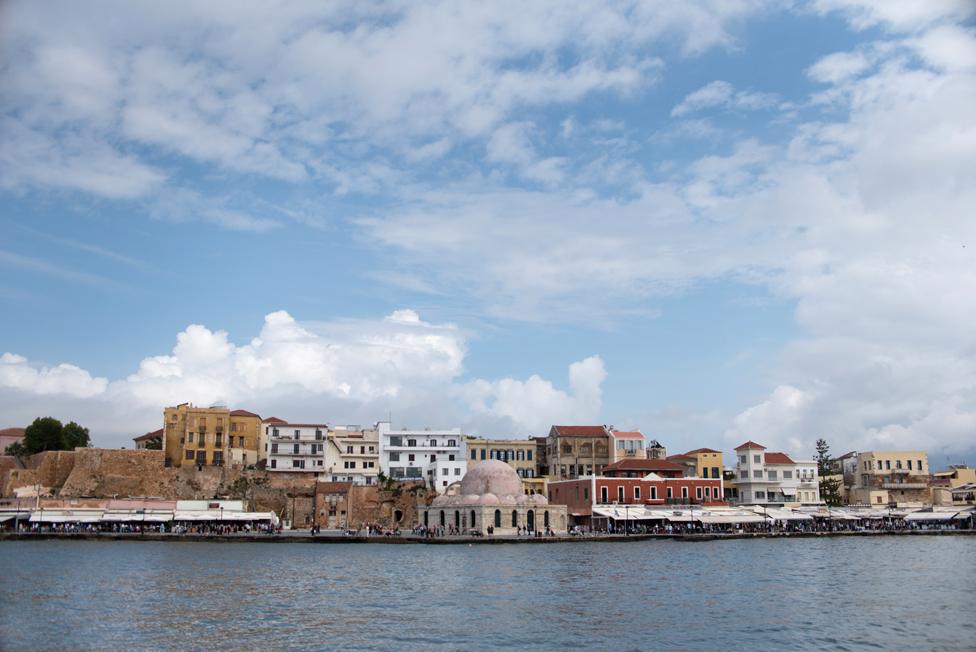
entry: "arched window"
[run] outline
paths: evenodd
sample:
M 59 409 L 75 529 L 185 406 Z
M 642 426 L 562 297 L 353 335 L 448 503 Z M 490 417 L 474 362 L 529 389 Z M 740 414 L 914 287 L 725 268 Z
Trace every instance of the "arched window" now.
M 534 510 L 527 510 L 527 518 L 526 520 L 527 524 L 527 528 L 531 531 L 535 531 Z
M 424 515 L 424 526 L 427 527 L 429 526 L 429 512 L 425 510 Z
M 518 526 L 518 515 L 517 510 L 513 510 L 511 514 L 511 527 L 515 528 L 516 527 Z
M 455 520 L 455 524 L 454 524 L 456 529 L 460 529 L 461 525 L 460 520 L 460 512 L 457 510 L 455 510 L 454 519 Z
M 494 513 L 494 527 L 501 527 L 501 514 L 500 510 L 496 509 Z
M 440 512 L 440 526 L 445 526 L 445 513 L 442 509 Z
M 471 510 L 470 512 L 470 516 L 469 527 L 476 527 L 476 515 L 475 510 Z
M 550 520 L 549 513 L 546 509 L 546 511 L 544 511 L 544 527 L 548 528 L 550 525 Z

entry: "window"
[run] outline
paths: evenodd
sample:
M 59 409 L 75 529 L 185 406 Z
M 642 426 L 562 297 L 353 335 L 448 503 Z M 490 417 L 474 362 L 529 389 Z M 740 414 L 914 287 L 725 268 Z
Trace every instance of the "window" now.
M 449 461 L 455 461 L 455 455 L 453 454 L 449 454 L 449 458 L 448 456 Z
M 414 439 L 408 439 L 407 442 L 407 446 L 410 447 L 416 447 L 416 440 Z
M 356 467 L 356 461 L 350 461 L 349 464 L 349 468 L 351 469 L 355 469 Z
M 923 469 L 922 460 L 917 460 L 917 470 L 922 471 Z
M 902 469 L 902 464 L 901 460 L 897 460 L 896 463 L 896 469 Z
M 719 467 L 712 467 L 712 472 L 711 476 L 713 479 L 717 479 L 721 477 Z
M 754 463 L 762 463 L 761 455 L 757 454 L 753 456 Z
M 602 485 L 601 490 L 601 503 L 605 504 L 609 502 L 608 495 L 608 487 Z
M 760 470 L 754 470 L 753 473 L 753 477 L 756 479 L 762 479 L 763 475 L 762 471 Z
M 392 462 L 396 461 L 396 462 L 400 461 L 400 453 L 398 452 L 390 452 L 389 455 L 389 460 Z
M 360 449 L 360 454 L 364 454 L 366 453 L 365 446 L 361 446 Z
M 666 488 L 666 497 L 669 499 L 673 498 L 673 488 L 669 486 L 669 487 Z
M 299 439 L 300 437 L 300 430 L 296 429 L 294 431 L 294 439 Z
M 699 500 L 703 499 L 702 498 L 702 487 L 698 486 L 700 487 L 696 487 L 696 498 Z
M 300 465 L 300 461 L 298 460 L 292 460 L 293 468 L 299 468 Z
M 481 460 L 485 460 L 486 458 L 486 451 L 485 449 L 481 449 L 480 454 L 480 458 Z
M 477 450 L 473 449 L 471 451 L 471 458 L 472 460 L 476 460 L 477 458 Z
M 430 457 L 430 462 L 432 462 L 436 461 L 436 454 L 431 454 Z
M 278 452 L 278 443 L 272 443 L 271 446 L 271 453 L 273 454 L 277 454 Z
M 293 454 L 299 454 L 300 446 L 300 444 L 296 443 L 294 444 L 293 445 Z
M 402 447 L 402 437 L 398 436 L 390 436 L 390 446 L 398 447 Z
M 584 488 L 584 500 L 589 500 L 589 490 L 588 488 Z
M 454 475 L 456 476 L 460 475 L 461 471 L 460 468 L 455 468 L 454 471 Z
M 276 468 L 277 459 L 271 459 L 271 465 L 270 463 L 271 468 Z
M 685 487 L 682 487 L 682 498 L 687 499 L 689 496 L 689 489 L 687 486 L 683 486 Z
M 315 434 L 315 439 L 317 440 L 321 440 L 322 438 L 322 431 L 318 429 L 316 429 Z
M 533 451 L 529 450 L 527 451 L 526 452 L 526 460 L 528 461 L 532 461 L 532 452 Z
M 743 455 L 741 455 L 740 454 L 739 459 L 740 464 L 746 464 L 747 462 L 747 456 Z
M 891 464 L 890 460 L 885 460 L 885 468 L 886 470 L 890 470 L 891 468 Z
M 187 449 L 186 454 L 186 459 L 188 460 L 192 460 L 194 459 L 194 455 L 193 451 Z
M 790 470 L 784 470 L 783 473 L 783 480 L 792 479 L 794 473 Z
M 450 469 L 444 468 L 442 470 L 442 475 L 448 475 Z
M 450 447 L 456 447 L 456 440 L 452 439 L 449 439 L 447 443 L 447 446 Z
M 748 471 L 746 470 L 741 470 L 739 474 L 740 479 L 748 479 Z
M 913 464 L 912 460 L 908 460 L 907 463 L 907 468 L 908 470 L 912 470 L 913 468 Z
M 415 454 L 408 454 L 408 461 L 412 462 L 415 461 Z
M 511 527 L 515 528 L 516 527 L 518 526 L 518 514 L 516 510 L 511 511 Z
M 494 526 L 497 527 L 501 527 L 501 514 L 500 510 L 496 509 L 494 512 Z
M 777 480 L 777 471 L 775 470 L 768 470 L 767 473 L 767 478 L 770 480 Z
M 757 500 L 765 500 L 765 492 L 763 491 L 758 491 L 754 493 Z
M 640 500 L 641 498 L 641 490 L 640 486 L 635 486 L 633 491 L 634 499 L 636 500 Z

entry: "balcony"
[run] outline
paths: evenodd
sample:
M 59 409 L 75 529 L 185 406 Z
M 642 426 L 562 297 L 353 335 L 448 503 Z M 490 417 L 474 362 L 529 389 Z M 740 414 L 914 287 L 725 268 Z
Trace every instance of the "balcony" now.
M 892 490 L 892 489 L 911 490 L 928 489 L 928 484 L 924 482 L 907 482 L 903 483 L 889 482 L 881 482 L 881 488 Z
M 913 472 L 909 469 L 892 469 L 889 471 L 893 474 L 907 475 Z

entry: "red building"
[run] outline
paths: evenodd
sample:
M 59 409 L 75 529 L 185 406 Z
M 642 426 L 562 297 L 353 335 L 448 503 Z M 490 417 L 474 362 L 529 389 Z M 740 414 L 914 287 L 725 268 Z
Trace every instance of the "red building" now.
M 603 475 L 608 477 L 623 478 L 642 478 L 652 473 L 665 478 L 679 478 L 683 476 L 683 467 L 670 461 L 658 459 L 650 459 L 632 458 L 619 461 L 604 468 Z
M 722 479 L 683 478 L 679 467 L 668 471 L 678 476 L 656 478 L 647 476 L 652 473 L 660 475 L 657 471 L 648 471 L 641 477 L 608 477 L 602 476 L 550 482 L 548 488 L 549 503 L 553 505 L 565 505 L 572 522 L 578 525 L 590 525 L 594 507 L 631 505 L 649 508 L 666 508 L 676 505 L 724 506 Z M 617 473 L 627 473 L 631 471 L 607 467 L 607 470 Z M 660 460 L 643 460 L 647 462 L 668 462 Z

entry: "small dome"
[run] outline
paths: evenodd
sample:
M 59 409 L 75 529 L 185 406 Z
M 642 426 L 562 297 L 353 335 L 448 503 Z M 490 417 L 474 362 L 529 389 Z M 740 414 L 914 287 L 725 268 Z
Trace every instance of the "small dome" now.
M 515 470 L 504 462 L 496 460 L 488 460 L 479 463 L 469 470 L 462 479 L 460 493 L 466 495 L 475 494 L 479 496 L 490 492 L 498 496 L 522 494 L 521 480 Z
M 548 502 L 547 498 L 541 494 L 534 494 L 528 497 L 531 503 L 538 506 L 547 506 Z
M 449 496 L 444 495 L 440 495 L 433 500 L 431 505 L 435 507 L 447 505 L 449 500 Z
M 499 505 L 500 503 L 499 498 L 495 495 L 491 493 L 485 493 L 480 496 L 477 501 L 477 504 L 484 505 Z
M 479 500 L 480 496 L 473 494 L 463 495 L 462 500 L 463 504 L 477 504 Z
M 523 494 L 519 494 L 515 499 L 516 504 L 519 505 L 524 505 L 528 503 L 529 503 L 529 497 Z

